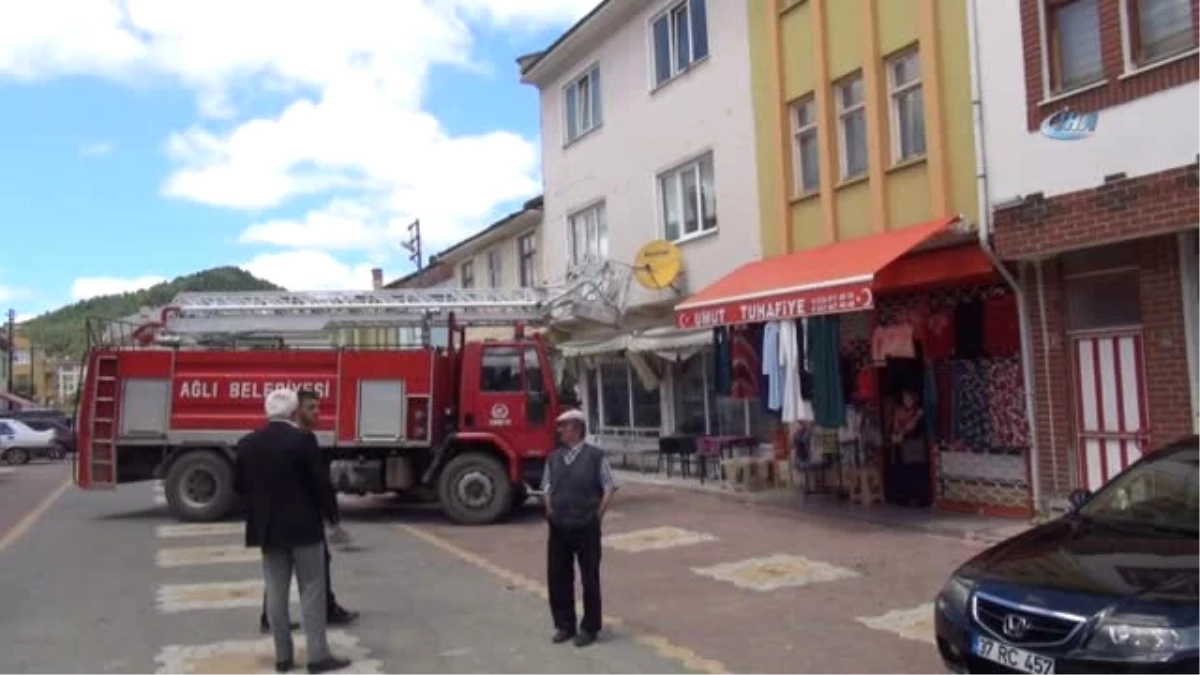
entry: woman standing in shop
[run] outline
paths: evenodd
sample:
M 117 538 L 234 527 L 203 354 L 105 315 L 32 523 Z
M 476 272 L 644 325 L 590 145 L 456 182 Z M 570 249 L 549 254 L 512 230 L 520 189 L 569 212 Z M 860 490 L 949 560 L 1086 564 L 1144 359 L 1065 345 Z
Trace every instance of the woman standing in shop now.
M 896 501 L 909 505 L 927 505 L 929 500 L 923 488 L 928 482 L 928 461 L 923 422 L 924 412 L 918 404 L 916 393 L 909 389 L 904 389 L 901 394 L 899 405 L 893 410 L 891 429 L 891 439 L 895 458 L 892 465 L 893 470 L 899 469 L 897 479 L 893 484 L 897 486 Z

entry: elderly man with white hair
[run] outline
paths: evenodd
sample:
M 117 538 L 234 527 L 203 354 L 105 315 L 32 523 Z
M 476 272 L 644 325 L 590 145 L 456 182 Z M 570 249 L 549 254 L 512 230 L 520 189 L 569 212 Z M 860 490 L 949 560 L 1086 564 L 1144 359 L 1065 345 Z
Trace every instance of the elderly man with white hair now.
M 269 423 L 239 440 L 236 449 L 235 489 L 247 500 L 245 546 L 261 548 L 269 623 L 274 640 L 277 672 L 286 672 L 294 668 L 294 647 L 290 629 L 289 593 L 293 572 L 297 582 L 308 652 L 308 673 L 322 673 L 347 667 L 352 662 L 331 655 L 326 637 L 325 522 L 342 538 L 337 501 L 314 434 L 302 427 L 315 423 L 318 401 L 312 396 L 301 397 L 291 389 L 275 389 L 267 395 L 264 404 Z
M 602 611 L 600 586 L 601 522 L 617 488 L 615 477 L 602 450 L 585 443 L 587 417 L 580 410 L 568 410 L 556 418 L 559 444 L 546 461 L 541 487 L 549 531 L 547 550 L 548 595 L 555 631 L 552 641 L 557 644 L 573 639 L 576 646 L 583 647 L 594 643 L 601 628 Z M 577 560 L 583 592 L 584 615 L 576 631 L 574 569 Z

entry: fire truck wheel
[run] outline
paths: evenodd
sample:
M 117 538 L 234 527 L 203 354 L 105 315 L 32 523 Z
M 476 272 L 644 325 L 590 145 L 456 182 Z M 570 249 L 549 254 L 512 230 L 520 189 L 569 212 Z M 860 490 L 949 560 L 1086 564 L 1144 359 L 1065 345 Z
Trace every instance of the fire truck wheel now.
M 171 513 L 180 520 L 190 522 L 212 522 L 220 519 L 230 512 L 234 504 L 233 471 L 227 459 L 211 451 L 192 451 L 172 463 L 166 479 L 165 493 Z
M 504 516 L 512 507 L 512 487 L 505 467 L 497 459 L 481 453 L 465 453 L 453 458 L 442 471 L 438 485 L 439 499 L 444 511 L 450 519 L 459 524 L 485 524 L 495 522 Z

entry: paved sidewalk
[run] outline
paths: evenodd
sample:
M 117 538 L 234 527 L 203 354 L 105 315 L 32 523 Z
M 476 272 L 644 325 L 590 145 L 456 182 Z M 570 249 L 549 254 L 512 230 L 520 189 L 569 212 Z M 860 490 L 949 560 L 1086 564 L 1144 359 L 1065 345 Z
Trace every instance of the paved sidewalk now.
M 933 642 L 932 602 L 953 569 L 983 548 L 983 543 L 863 522 L 833 520 L 787 509 L 733 501 L 630 481 L 623 487 L 605 524 L 604 583 L 605 613 L 620 618 L 621 629 L 660 636 L 690 653 L 711 672 L 939 672 L 943 670 Z M 520 517 L 499 525 L 471 528 L 431 520 L 416 529 L 466 552 L 503 573 L 509 584 L 535 594 L 544 593 L 546 528 L 536 507 L 528 507 Z M 545 632 L 550 630 L 548 610 L 544 610 Z
M 800 512 L 807 516 L 833 520 L 861 522 L 894 528 L 902 528 L 939 536 L 957 538 L 989 544 L 996 543 L 1027 530 L 1034 525 L 1026 520 L 1000 518 L 928 509 L 905 508 L 888 505 L 863 506 L 841 502 L 823 495 L 805 496 L 793 489 L 766 490 L 757 492 L 735 491 L 716 481 L 709 481 L 702 484 L 695 478 L 666 477 L 665 475 L 624 470 L 614 470 L 620 480 L 627 484 L 640 484 L 659 488 L 691 492 L 741 503 Z

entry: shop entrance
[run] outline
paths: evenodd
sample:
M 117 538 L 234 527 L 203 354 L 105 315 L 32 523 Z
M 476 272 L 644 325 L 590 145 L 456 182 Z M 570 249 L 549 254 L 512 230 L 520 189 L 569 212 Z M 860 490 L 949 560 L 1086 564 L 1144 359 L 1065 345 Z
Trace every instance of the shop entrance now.
M 924 386 L 924 362 L 917 358 L 888 358 L 882 371 L 881 392 L 887 445 L 884 474 L 885 480 L 884 496 L 887 502 L 903 506 L 928 507 L 933 502 L 933 481 L 930 468 L 930 450 L 927 426 L 932 421 L 925 419 L 922 397 Z
M 1140 330 L 1075 335 L 1071 338 L 1076 382 L 1076 410 L 1078 447 L 1082 483 L 1089 491 L 1097 489 L 1148 451 L 1149 432 L 1147 423 L 1142 338 Z

